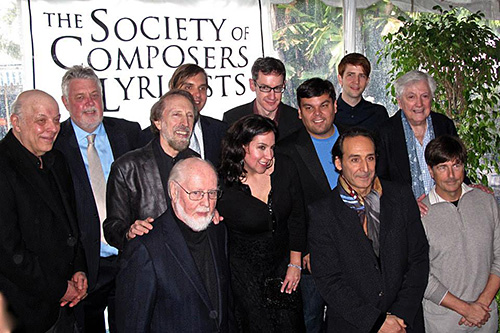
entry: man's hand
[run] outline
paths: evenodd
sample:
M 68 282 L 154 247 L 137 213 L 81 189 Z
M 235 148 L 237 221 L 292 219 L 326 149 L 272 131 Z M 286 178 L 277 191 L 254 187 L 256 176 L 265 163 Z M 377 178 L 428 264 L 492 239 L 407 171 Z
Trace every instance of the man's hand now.
M 488 187 L 484 185 L 479 183 L 480 184 L 473 184 L 467 185 L 470 187 L 479 189 L 484 192 L 490 194 L 494 195 L 494 191 Z
M 217 209 L 214 210 L 214 215 L 212 219 L 212 222 L 216 225 L 218 224 L 224 219 L 223 216 L 220 215 Z
M 149 231 L 153 229 L 152 222 L 155 220 L 151 217 L 149 217 L 144 220 L 136 220 L 130 227 L 126 235 L 127 240 L 131 240 L 137 236 L 141 236 L 148 233 Z
M 310 273 L 312 273 L 310 263 L 310 254 L 308 254 L 302 258 L 303 266 L 302 264 L 303 269 L 307 269 Z
M 474 326 L 481 327 L 487 322 L 490 317 L 490 313 L 491 309 L 487 305 L 480 303 L 476 301 L 467 305 L 464 313 L 462 313 L 463 317 L 459 320 L 459 325 L 465 325 L 470 327 Z
M 71 280 L 72 281 L 74 282 L 76 287 L 79 292 L 85 294 L 87 293 L 88 285 L 88 281 L 85 273 L 81 271 L 74 273 Z
M 88 285 L 86 276 L 84 272 L 76 272 L 70 281 L 67 281 L 68 285 L 65 295 L 61 298 L 60 302 L 60 306 L 63 307 L 69 303 L 69 307 L 73 307 L 79 303 L 83 299 L 87 296 L 87 291 Z
M 388 314 L 382 326 L 379 331 L 379 333 L 405 333 L 406 331 L 406 325 L 402 319 L 397 317 L 397 316 L 390 314 Z
M 421 217 L 425 216 L 428 212 L 429 209 L 428 208 L 422 201 L 424 199 L 426 195 L 424 194 L 421 195 L 421 196 L 417 198 L 417 202 Z

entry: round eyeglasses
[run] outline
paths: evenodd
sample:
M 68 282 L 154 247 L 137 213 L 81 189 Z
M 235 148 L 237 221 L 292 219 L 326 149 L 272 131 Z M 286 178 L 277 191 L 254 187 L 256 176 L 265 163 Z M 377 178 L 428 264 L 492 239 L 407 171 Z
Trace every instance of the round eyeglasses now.
M 217 189 L 216 190 L 202 191 L 193 191 L 189 192 L 181 185 L 176 181 L 174 181 L 188 196 L 190 200 L 197 201 L 201 200 L 205 195 L 206 194 L 207 194 L 209 199 L 211 200 L 215 200 L 219 198 L 220 197 L 221 191 Z

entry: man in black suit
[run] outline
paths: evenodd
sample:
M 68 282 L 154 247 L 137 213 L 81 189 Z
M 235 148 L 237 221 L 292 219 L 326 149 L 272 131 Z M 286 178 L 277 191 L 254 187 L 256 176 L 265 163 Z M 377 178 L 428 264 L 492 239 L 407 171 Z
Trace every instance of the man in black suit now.
M 0 243 L 0 293 L 3 293 L 16 321 L 16 332 L 39 332 L 54 331 L 56 322 L 60 332 L 73 332 L 75 328 L 75 317 L 66 304 L 73 308 L 86 295 L 87 283 L 84 254 L 79 241 L 78 227 L 74 214 L 74 199 L 71 177 L 63 156 L 59 152 L 51 150 L 60 128 L 59 121 L 60 117 L 57 102 L 49 95 L 37 89 L 21 93 L 12 106 L 11 120 L 12 128 L 0 143 Z
M 256 98 L 251 102 L 234 108 L 224 113 L 223 120 L 230 125 L 239 119 L 250 114 L 259 114 L 275 121 L 278 126 L 280 140 L 301 128 L 302 124 L 298 118 L 296 109 L 281 102 L 282 94 L 286 88 L 286 72 L 284 64 L 278 59 L 269 57 L 259 58 L 254 62 L 251 71 L 253 76 L 249 81 L 250 89 L 256 93 Z
M 298 114 L 304 125 L 299 131 L 278 143 L 276 150 L 285 154 L 292 158 L 297 168 L 304 195 L 306 208 L 311 203 L 329 194 L 337 184 L 338 173 L 335 169 L 331 156 L 331 151 L 339 135 L 339 130 L 334 124 L 336 109 L 336 97 L 333 83 L 319 78 L 312 78 L 302 83 L 297 89 L 297 100 L 299 107 Z M 323 318 L 324 314 L 324 302 L 317 290 L 310 274 L 310 257 L 308 253 L 303 259 L 302 277 L 300 282 L 303 301 L 304 315 L 307 332 L 319 332 L 324 330 Z
M 208 80 L 205 70 L 197 65 L 193 64 L 185 64 L 178 67 L 172 76 L 169 82 L 169 89 L 179 89 L 187 91 L 192 95 L 199 114 L 199 118 L 195 123 L 193 129 L 193 135 L 191 136 L 189 148 L 199 154 L 202 158 L 210 161 L 216 168 L 220 163 L 221 143 L 227 129 L 227 124 L 221 121 L 207 116 L 200 115 L 207 101 Z M 153 139 L 153 133 L 150 126 L 143 130 L 143 136 L 146 140 L 146 143 Z
M 421 303 L 427 283 L 429 268 L 428 245 L 415 199 L 407 186 L 380 180 L 375 175 L 376 154 L 375 141 L 367 130 L 360 128 L 351 128 L 343 133 L 335 144 L 333 152 L 335 167 L 342 172 L 337 186 L 330 195 L 309 206 L 310 226 L 309 232 L 312 272 L 320 292 L 328 305 L 327 316 L 327 331 L 332 332 L 424 332 L 423 312 Z
M 112 333 L 115 329 L 114 310 L 114 282 L 118 267 L 117 262 L 118 250 L 103 241 L 101 224 L 106 217 L 106 212 L 99 209 L 98 200 L 95 195 L 99 196 L 92 184 L 89 168 L 88 145 L 88 136 L 95 135 L 94 145 L 98 153 L 100 165 L 103 171 L 104 181 L 107 180 L 112 162 L 117 158 L 127 152 L 138 147 L 141 130 L 139 124 L 121 119 L 107 117 L 103 117 L 103 111 L 102 90 L 100 80 L 91 68 L 87 68 L 80 66 L 74 66 L 67 71 L 62 80 L 62 100 L 70 114 L 70 118 L 61 124 L 61 131 L 55 143 L 55 148 L 61 151 L 65 156 L 69 164 L 75 190 L 77 206 L 76 211 L 89 273 L 89 295 L 81 304 L 77 310 L 79 322 L 86 332 L 105 332 L 104 310 L 108 306 L 108 321 Z M 103 188 L 102 198 L 104 202 L 105 192 Z
M 219 192 L 217 184 L 217 174 L 210 163 L 196 157 L 181 160 L 172 168 L 168 182 L 168 190 L 171 201 L 168 210 L 155 220 L 155 228 L 146 235 L 134 239 L 129 242 L 121 257 L 120 271 L 117 278 L 117 315 L 119 332 L 232 332 L 229 287 L 229 270 L 227 248 L 227 233 L 224 224 L 211 224 Z
M 166 93 L 153 105 L 150 116 L 151 126 L 155 131 L 155 138 L 145 146 L 130 152 L 117 159 L 111 169 L 107 187 L 107 217 L 103 225 L 106 241 L 122 251 L 129 240 L 147 233 L 154 227 L 153 221 L 167 210 L 167 180 L 171 170 L 175 163 L 184 158 L 198 154 L 188 148 L 194 123 L 198 115 L 192 95 L 183 90 L 174 89 Z

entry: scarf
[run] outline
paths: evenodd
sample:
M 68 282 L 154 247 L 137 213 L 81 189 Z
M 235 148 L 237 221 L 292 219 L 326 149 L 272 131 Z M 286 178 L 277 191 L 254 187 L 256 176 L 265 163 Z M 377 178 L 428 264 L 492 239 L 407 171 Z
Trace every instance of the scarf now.
M 425 188 L 422 175 L 416 148 L 417 140 L 411 127 L 404 113 L 405 112 L 401 112 L 402 123 L 403 125 L 410 168 L 412 188 L 415 198 L 419 197 L 423 194 L 425 194 Z M 429 131 L 431 141 L 435 136 L 431 117 L 429 115 L 426 120 L 427 126 L 427 131 Z
M 377 257 L 379 257 L 379 250 L 380 246 L 379 242 L 380 224 L 380 198 L 382 195 L 382 188 L 378 177 L 375 177 L 370 193 L 363 197 L 358 194 L 350 185 L 342 175 L 338 179 L 338 184 L 341 200 L 351 209 L 355 210 L 360 220 L 360 222 L 366 235 L 372 244 L 372 247 Z

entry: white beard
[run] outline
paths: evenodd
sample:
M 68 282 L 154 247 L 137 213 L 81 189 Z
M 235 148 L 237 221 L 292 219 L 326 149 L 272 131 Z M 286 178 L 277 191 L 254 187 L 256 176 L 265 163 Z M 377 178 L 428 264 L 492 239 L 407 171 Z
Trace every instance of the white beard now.
M 211 222 L 214 215 L 214 212 L 213 212 L 205 217 L 201 217 L 197 218 L 189 217 L 182 206 L 177 202 L 173 202 L 174 210 L 177 214 L 179 219 L 182 221 L 195 232 L 199 232 L 207 229 L 208 226 Z M 206 212 L 209 212 L 209 208 L 207 206 Z

